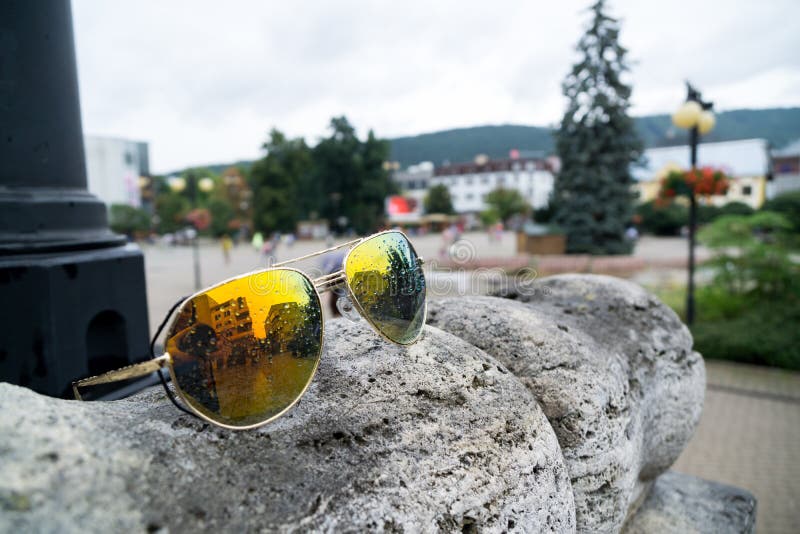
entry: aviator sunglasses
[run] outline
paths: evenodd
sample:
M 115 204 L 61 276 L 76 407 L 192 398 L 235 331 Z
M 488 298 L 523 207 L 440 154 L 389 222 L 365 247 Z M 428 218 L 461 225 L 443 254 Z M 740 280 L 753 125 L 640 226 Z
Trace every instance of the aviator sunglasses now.
M 391 230 L 349 242 L 233 278 L 194 294 L 174 306 L 151 342 L 151 349 L 168 319 L 175 316 L 167 332 L 164 354 L 153 359 L 72 383 L 75 396 L 80 401 L 79 388 L 144 376 L 157 371 L 170 399 L 182 410 L 219 426 L 232 429 L 250 429 L 269 423 L 287 412 L 304 394 L 313 378 L 322 355 L 324 322 L 320 294 L 334 289 L 342 292 L 339 302 L 354 309 L 384 338 L 396 344 L 408 345 L 417 341 L 421 335 L 426 316 L 426 286 L 422 263 L 408 239 L 402 232 Z M 341 270 L 312 280 L 301 271 L 283 266 L 347 247 Z M 162 372 L 166 367 L 176 390 L 168 388 Z

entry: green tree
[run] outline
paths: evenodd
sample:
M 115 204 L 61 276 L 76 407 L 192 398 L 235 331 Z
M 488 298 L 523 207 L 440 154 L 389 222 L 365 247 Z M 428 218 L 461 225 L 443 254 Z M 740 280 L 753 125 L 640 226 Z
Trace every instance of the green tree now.
M 150 215 L 142 209 L 123 204 L 112 204 L 110 208 L 110 227 L 115 232 L 124 234 L 130 237 L 137 232 L 146 232 L 150 227 Z
M 396 191 L 383 164 L 389 157 L 389 145 L 387 141 L 377 138 L 371 130 L 365 141 L 358 140 L 354 129 L 344 116 L 331 119 L 329 137 L 323 138 L 312 151 L 314 169 L 312 186 L 319 192 L 320 214 L 341 230 L 339 219 L 346 218 L 346 225 L 363 234 L 374 230 L 382 223 L 385 197 Z
M 486 195 L 486 202 L 491 210 L 495 212 L 501 221 L 506 221 L 514 215 L 523 214 L 529 211 L 530 207 L 524 198 L 518 191 L 513 189 L 497 188 Z
M 628 112 L 631 89 L 621 78 L 627 70 L 626 51 L 618 42 L 620 26 L 618 21 L 605 14 L 605 0 L 599 0 L 591 7 L 592 21 L 577 46 L 580 58 L 563 82 L 563 92 L 569 102 L 556 137 L 556 147 L 562 166 L 555 184 L 555 197 L 557 208 L 556 223 L 567 233 L 567 251 L 600 254 L 628 253 L 632 244 L 623 236 L 631 218 L 634 196 L 631 190 L 632 178 L 628 168 L 641 157 L 642 145 Z
M 223 235 L 229 231 L 228 226 L 235 215 L 234 209 L 225 199 L 219 198 L 211 198 L 208 203 L 208 208 L 211 219 L 211 231 L 213 235 L 218 237 Z
M 429 189 L 424 201 L 424 206 L 426 213 L 433 213 L 450 214 L 454 213 L 452 202 L 449 190 L 445 185 L 439 184 L 433 186 Z
M 190 200 L 194 197 L 195 207 L 207 207 L 210 199 L 215 191 L 219 190 L 220 186 L 220 180 L 218 175 L 211 170 L 205 167 L 188 168 L 181 172 L 180 176 L 186 180 L 186 188 L 178 194 Z M 203 178 L 210 178 L 214 183 L 214 189 L 208 192 L 201 190 L 199 183 Z
M 185 226 L 184 219 L 190 208 L 190 203 L 188 199 L 179 194 L 171 192 L 164 192 L 157 196 L 155 206 L 156 213 L 158 220 L 158 231 L 161 233 L 173 232 Z
M 311 151 L 302 138 L 288 139 L 279 131 L 273 128 L 267 141 L 262 147 L 266 152 L 265 156 L 254 163 L 250 171 L 250 184 L 253 191 L 253 223 L 256 230 L 268 233 L 275 231 L 294 231 L 297 221 L 307 214 L 303 211 L 313 199 L 313 191 L 306 187 L 312 168 Z

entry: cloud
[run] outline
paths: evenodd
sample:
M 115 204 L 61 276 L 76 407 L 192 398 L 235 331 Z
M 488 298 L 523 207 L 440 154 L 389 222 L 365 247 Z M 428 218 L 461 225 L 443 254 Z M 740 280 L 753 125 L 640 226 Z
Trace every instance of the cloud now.
M 369 127 L 382 136 L 408 135 L 439 129 L 490 123 L 548 124 L 559 120 L 564 104 L 559 85 L 576 56 L 574 49 L 587 18 L 584 2 L 549 3 L 499 0 L 491 3 L 448 0 L 440 2 L 338 1 L 265 2 L 157 1 L 114 3 L 97 0 L 75 0 L 73 5 L 85 132 L 121 136 L 150 141 L 153 171 L 162 172 L 189 165 L 256 157 L 268 130 L 273 126 L 313 141 L 324 133 L 331 116 L 346 114 L 363 135 Z M 800 19 L 800 3 L 792 0 L 765 2 L 742 0 L 733 5 L 721 0 L 700 3 L 687 0 L 657 3 L 620 0 L 610 3 L 612 14 L 623 19 L 622 40 L 633 61 L 633 113 L 670 112 L 683 97 L 683 79 L 690 78 L 723 108 L 800 105 L 800 36 L 787 21 Z

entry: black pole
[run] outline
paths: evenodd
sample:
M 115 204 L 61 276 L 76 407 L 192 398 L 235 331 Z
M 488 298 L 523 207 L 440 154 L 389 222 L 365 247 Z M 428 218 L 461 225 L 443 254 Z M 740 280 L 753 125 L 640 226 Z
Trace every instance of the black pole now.
M 695 313 L 694 286 L 695 254 L 695 237 L 697 213 L 697 203 L 696 196 L 693 189 L 690 191 L 689 228 L 689 248 L 688 271 L 688 279 L 686 309 L 686 320 L 689 327 L 693 324 Z M 699 133 L 696 125 L 689 131 L 690 141 L 690 160 L 692 172 L 696 169 L 697 161 L 697 149 Z
M 196 229 L 193 241 L 193 254 L 194 268 L 195 290 L 199 291 L 202 287 L 201 278 L 199 255 L 198 235 L 199 233 Z
M 689 240 L 688 277 L 686 308 L 686 321 L 689 326 L 693 324 L 695 316 L 695 300 L 694 296 L 695 290 L 694 276 L 695 268 L 695 252 L 697 217 L 697 200 L 693 187 L 689 194 L 690 205 L 689 214 L 689 228 L 688 226 Z M 691 171 L 695 171 L 697 166 L 697 154 L 699 139 L 699 130 L 697 124 L 689 130 L 690 160 Z M 713 103 L 704 101 L 703 102 L 701 93 L 696 89 L 687 81 L 687 102 L 693 101 L 698 103 L 703 110 L 709 110 L 713 108 Z
M 0 380 L 22 385 L 50 395 L 68 395 L 71 380 L 112 369 L 148 356 L 148 328 L 143 255 L 138 248 L 108 228 L 106 206 L 88 191 L 71 12 L 69 0 L 1 0 L 0 5 L 0 301 L 6 305 L 0 308 Z
M 199 229 L 195 222 L 191 222 L 194 232 L 192 243 L 195 290 L 198 291 L 202 288 L 199 252 Z M 198 206 L 197 201 L 197 190 L 199 186 L 197 178 L 192 170 L 188 175 L 187 184 L 191 207 L 192 210 L 196 210 Z
M 109 246 L 124 243 L 124 238 L 109 231 L 105 205 L 86 190 L 87 184 L 70 5 L 68 1 L 29 2 L 8 0 L 0 3 L 0 187 L 0 254 L 21 254 L 59 250 Z

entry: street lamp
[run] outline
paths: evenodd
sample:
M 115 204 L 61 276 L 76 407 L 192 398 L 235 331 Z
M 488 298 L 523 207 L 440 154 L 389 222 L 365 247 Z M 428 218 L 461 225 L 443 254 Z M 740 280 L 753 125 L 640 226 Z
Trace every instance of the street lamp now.
M 193 172 L 189 172 L 187 178 L 179 177 L 170 178 L 168 182 L 170 189 L 175 193 L 180 193 L 187 190 L 192 210 L 197 209 L 197 191 L 198 189 L 204 193 L 208 193 L 213 190 L 215 184 L 212 178 L 206 177 L 197 179 Z M 192 242 L 193 254 L 195 289 L 198 290 L 202 289 L 200 266 L 198 237 L 199 235 L 199 229 L 194 221 L 189 221 L 192 225 L 194 234 L 191 237 Z
M 712 111 L 713 103 L 703 100 L 700 92 L 687 82 L 687 95 L 685 103 L 673 114 L 672 119 L 673 124 L 680 128 L 689 130 L 690 157 L 690 164 L 693 171 L 697 165 L 697 149 L 700 135 L 706 134 L 712 130 L 715 124 L 715 118 Z M 697 199 L 692 187 L 689 193 L 690 206 L 689 213 L 689 242 L 688 281 L 686 307 L 686 319 L 688 326 L 693 324 L 695 312 L 694 299 L 695 236 L 697 213 Z

